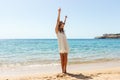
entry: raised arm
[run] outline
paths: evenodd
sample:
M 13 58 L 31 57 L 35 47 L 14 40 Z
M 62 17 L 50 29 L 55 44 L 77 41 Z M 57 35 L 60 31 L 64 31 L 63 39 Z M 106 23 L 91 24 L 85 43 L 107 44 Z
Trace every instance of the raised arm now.
M 60 7 L 58 10 L 58 16 L 56 25 L 55 29 L 56 35 L 58 32 L 58 26 L 60 21 L 60 17 L 61 9 Z
M 66 22 L 67 16 L 65 16 L 64 23 L 65 25 Z

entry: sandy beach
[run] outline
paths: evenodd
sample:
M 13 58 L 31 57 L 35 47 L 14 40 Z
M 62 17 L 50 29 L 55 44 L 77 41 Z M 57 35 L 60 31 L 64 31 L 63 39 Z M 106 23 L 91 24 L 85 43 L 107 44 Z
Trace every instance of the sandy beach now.
M 60 65 L 55 65 L 41 66 L 37 65 L 31 66 L 18 67 L 14 68 L 16 67 L 6 68 L 0 68 L 0 80 L 120 80 L 120 61 L 112 61 L 110 62 L 103 62 L 97 63 L 81 64 L 74 64 L 68 65 L 68 73 L 66 74 L 61 73 L 61 70 Z
M 120 0 L 0 0 L 0 80 L 120 80 Z

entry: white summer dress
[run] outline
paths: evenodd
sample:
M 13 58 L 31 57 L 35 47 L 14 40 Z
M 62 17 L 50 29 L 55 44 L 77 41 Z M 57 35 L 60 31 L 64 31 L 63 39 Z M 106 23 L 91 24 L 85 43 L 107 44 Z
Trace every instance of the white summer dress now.
M 68 53 L 69 51 L 69 49 L 66 37 L 65 33 L 62 33 L 58 31 L 57 35 L 58 41 L 59 53 Z

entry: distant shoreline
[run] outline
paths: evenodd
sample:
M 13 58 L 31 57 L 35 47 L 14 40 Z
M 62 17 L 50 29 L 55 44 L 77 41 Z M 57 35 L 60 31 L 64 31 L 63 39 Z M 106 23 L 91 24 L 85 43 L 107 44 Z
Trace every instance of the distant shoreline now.
M 94 38 L 96 39 L 120 39 L 120 33 L 116 34 L 103 34 L 102 36 L 98 36 Z

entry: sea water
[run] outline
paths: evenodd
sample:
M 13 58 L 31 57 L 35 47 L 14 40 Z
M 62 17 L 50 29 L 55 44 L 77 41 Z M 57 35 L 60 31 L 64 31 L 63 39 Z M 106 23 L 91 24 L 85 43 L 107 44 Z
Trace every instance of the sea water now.
M 58 49 L 58 44 L 57 39 L 1 39 L 0 42 L 0 67 L 20 66 L 33 65 L 41 65 L 60 64 L 60 57 Z M 68 60 L 69 64 L 75 64 L 80 63 L 78 64 L 85 63 L 96 62 L 109 61 L 116 60 L 120 60 L 120 39 L 68 39 L 69 48 L 70 48 L 68 55 Z

